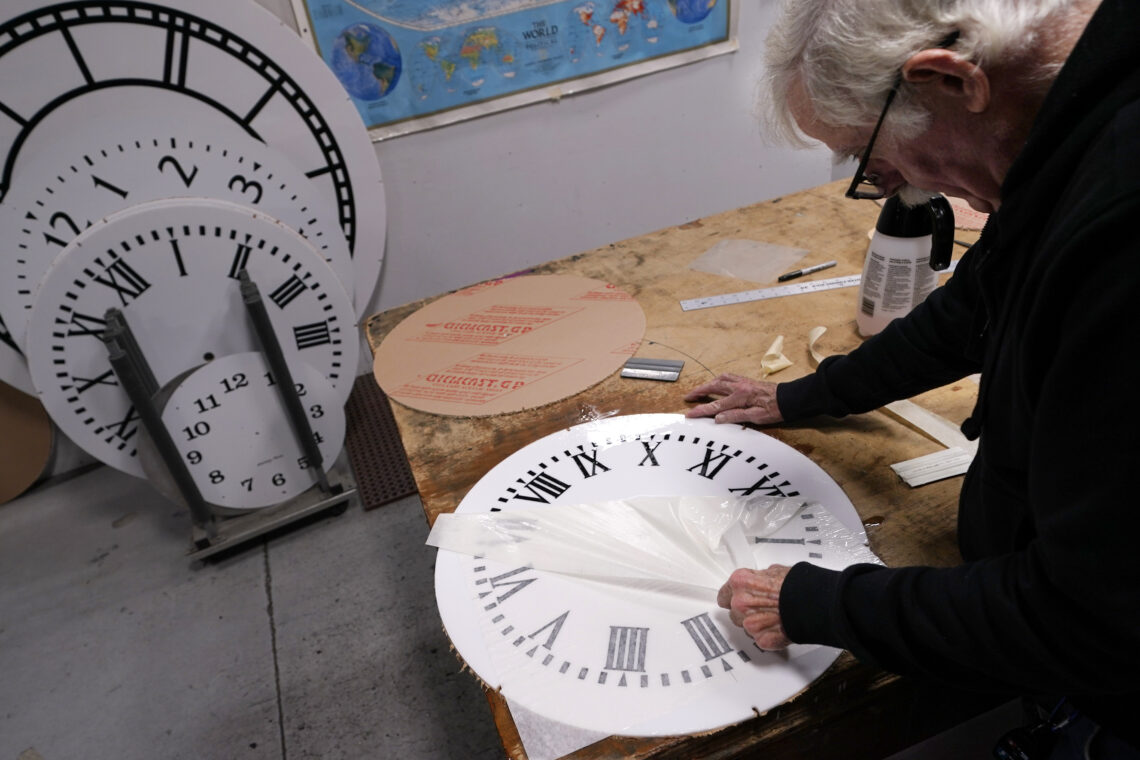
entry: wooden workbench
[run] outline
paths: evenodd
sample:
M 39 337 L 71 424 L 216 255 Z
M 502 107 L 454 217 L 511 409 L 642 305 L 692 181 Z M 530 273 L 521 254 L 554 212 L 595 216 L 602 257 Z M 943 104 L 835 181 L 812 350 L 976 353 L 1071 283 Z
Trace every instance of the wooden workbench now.
M 835 259 L 839 265 L 816 278 L 858 274 L 879 208 L 874 202 L 844 199 L 845 180 L 662 230 L 538 266 L 535 274 L 577 274 L 619 285 L 640 301 L 647 318 L 646 336 L 637 355 L 686 360 L 679 383 L 621 379 L 617 372 L 599 384 L 565 400 L 533 410 L 498 417 L 462 418 L 430 415 L 393 403 L 392 407 L 429 523 L 440 513 L 453 511 L 470 487 L 502 459 L 534 440 L 599 414 L 626 414 L 683 411 L 685 390 L 724 371 L 758 377 L 762 355 L 777 335 L 785 336 L 784 354 L 795 363 L 772 379 L 789 380 L 812 371 L 806 337 L 819 324 L 829 329 L 817 346 L 826 354 L 844 352 L 860 343 L 854 324 L 856 289 L 848 288 L 688 312 L 681 311 L 679 300 L 757 288 L 758 284 L 691 270 L 688 265 L 720 240 L 743 239 L 808 249 L 803 266 Z M 798 698 L 757 718 L 706 735 L 652 739 L 612 737 L 571 754 L 577 760 L 762 756 L 769 760 L 787 757 L 880 758 L 993 705 L 993 700 L 949 695 L 864 666 L 846 653 Z M 896 477 L 888 464 L 940 450 L 941 445 L 884 414 L 874 413 L 840 420 L 822 419 L 764 430 L 814 460 L 842 487 L 864 520 L 873 550 L 889 565 L 952 565 L 959 561 L 954 534 L 959 477 L 911 490 Z M 972 410 L 978 386 L 968 379 L 914 399 L 922 406 L 957 423 Z M 526 760 L 507 706 L 496 693 L 487 694 L 507 754 L 516 760 Z M 428 302 L 422 301 L 373 315 L 365 325 L 373 351 L 397 323 Z M 977 234 L 959 231 L 958 239 L 974 240 Z

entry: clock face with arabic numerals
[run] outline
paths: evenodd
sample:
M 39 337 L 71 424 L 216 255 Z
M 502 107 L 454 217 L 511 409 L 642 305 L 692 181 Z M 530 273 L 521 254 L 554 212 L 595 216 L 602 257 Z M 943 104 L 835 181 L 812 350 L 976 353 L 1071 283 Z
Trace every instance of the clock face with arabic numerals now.
M 33 305 L 37 286 L 57 254 L 84 229 L 108 215 L 140 203 L 169 197 L 192 196 L 219 198 L 262 210 L 304 236 L 325 257 L 347 290 L 353 283 L 352 260 L 334 214 L 309 180 L 280 153 L 246 135 L 232 134 L 220 143 L 184 128 L 157 134 L 152 131 L 129 138 L 130 131 L 101 124 L 102 132 L 86 130 L 68 140 L 68 145 L 36 152 L 21 163 L 21 182 L 11 188 L 0 206 L 0 229 L 8 230 L 8 247 L 0 256 L 0 312 L 17 346 L 24 345 L 27 316 Z
M 214 359 L 175 382 L 161 417 L 203 499 L 219 513 L 234 514 L 283 502 L 307 490 L 317 482 L 317 475 L 292 425 L 277 378 L 260 352 L 247 352 Z M 325 471 L 332 467 L 344 442 L 345 424 L 344 409 L 328 379 L 305 361 L 295 361 L 289 369 L 297 395 L 321 457 Z M 153 484 L 166 484 L 165 470 L 157 453 L 140 456 Z M 159 489 L 177 501 L 173 483 Z
M 795 696 L 830 665 L 839 652 L 830 648 L 794 645 L 784 653 L 762 652 L 716 603 L 715 593 L 658 594 L 649 589 L 587 580 L 440 550 L 437 560 L 436 595 L 444 625 L 459 653 L 484 682 L 514 702 L 555 721 L 588 730 L 627 735 L 669 735 L 705 731 L 745 720 Z M 836 483 L 820 468 L 793 448 L 755 430 L 668 414 L 608 418 L 570 428 L 527 445 L 488 472 L 463 499 L 456 513 L 541 508 L 650 495 L 789 496 L 823 504 L 827 510 L 808 508 L 773 535 L 760 539 L 766 563 L 793 564 L 801 560 L 839 569 L 857 560 L 875 561 L 868 550 L 850 551 L 866 539 L 856 511 Z
M 160 388 L 185 371 L 212 359 L 259 349 L 243 303 L 238 278 L 243 268 L 258 286 L 287 362 L 306 361 L 329 379 L 342 406 L 351 389 L 359 349 L 351 300 L 326 262 L 304 238 L 273 219 L 240 205 L 214 199 L 178 198 L 135 205 L 92 226 L 69 243 L 43 278 L 28 325 L 28 365 L 41 401 L 55 422 L 70 438 L 104 463 L 135 475 L 145 476 L 135 451 L 138 416 L 112 371 L 102 337 L 107 309 L 120 308 Z

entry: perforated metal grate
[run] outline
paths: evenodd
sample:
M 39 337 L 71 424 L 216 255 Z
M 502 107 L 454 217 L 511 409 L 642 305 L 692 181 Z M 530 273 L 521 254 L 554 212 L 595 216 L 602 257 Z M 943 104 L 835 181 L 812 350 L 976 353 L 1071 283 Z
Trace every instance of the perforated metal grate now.
M 387 397 L 370 373 L 358 377 L 346 405 L 346 449 L 353 469 L 363 509 L 369 510 L 416 493 L 416 487 Z

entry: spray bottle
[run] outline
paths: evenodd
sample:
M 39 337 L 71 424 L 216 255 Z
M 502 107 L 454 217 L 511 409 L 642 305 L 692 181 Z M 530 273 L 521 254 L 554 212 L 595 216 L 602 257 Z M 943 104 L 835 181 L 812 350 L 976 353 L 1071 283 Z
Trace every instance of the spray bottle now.
M 865 337 L 878 333 L 893 319 L 905 315 L 925 299 L 937 284 L 938 272 L 949 266 L 953 243 L 954 221 L 952 209 L 945 197 L 939 195 L 918 206 L 906 206 L 896 195 L 888 198 L 881 211 L 867 253 L 860 284 L 856 320 L 859 333 Z

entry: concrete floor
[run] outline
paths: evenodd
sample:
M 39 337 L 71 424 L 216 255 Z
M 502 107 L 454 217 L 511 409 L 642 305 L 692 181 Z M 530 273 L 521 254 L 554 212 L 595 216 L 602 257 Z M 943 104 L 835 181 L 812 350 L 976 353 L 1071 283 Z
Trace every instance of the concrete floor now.
M 365 513 L 355 503 L 343 514 L 310 524 L 216 563 L 196 564 L 187 561 L 189 516 L 133 477 L 100 467 L 75 477 L 41 486 L 0 509 L 0 760 L 85 760 L 371 758 L 489 760 L 505 757 L 475 678 L 462 670 L 441 627 L 432 588 L 434 551 L 423 545 L 428 529 L 416 496 Z M 1017 719 L 1007 709 L 896 756 L 892 760 L 987 758 L 993 738 Z

